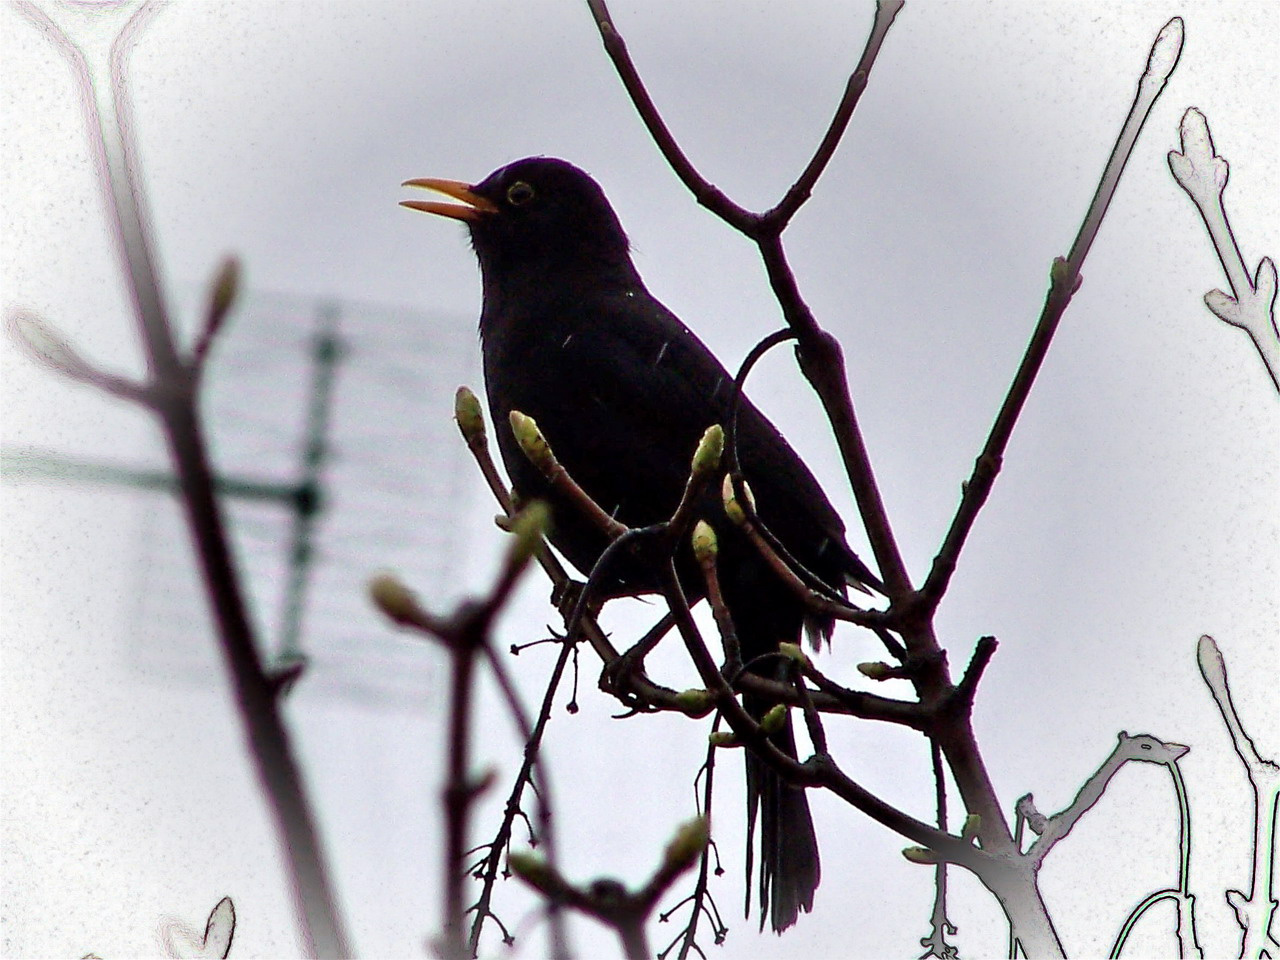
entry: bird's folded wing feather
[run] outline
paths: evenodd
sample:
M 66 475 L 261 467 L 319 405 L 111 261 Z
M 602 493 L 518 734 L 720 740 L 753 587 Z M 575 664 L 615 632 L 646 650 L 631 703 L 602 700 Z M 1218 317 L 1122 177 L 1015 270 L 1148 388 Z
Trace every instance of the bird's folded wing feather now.
M 612 302 L 585 313 L 591 323 L 545 322 L 540 333 L 558 342 L 531 379 L 528 398 L 511 397 L 513 407 L 527 412 L 554 397 L 555 409 L 542 409 L 539 420 L 560 460 L 607 512 L 618 508 L 618 519 L 633 524 L 656 522 L 671 513 L 688 476 L 689 461 L 705 428 L 715 422 L 727 426 L 733 379 L 700 340 L 657 301 L 647 297 L 637 302 Z M 802 562 L 832 546 L 841 557 L 854 557 L 844 542 L 844 525 L 811 473 L 777 430 L 748 400 L 740 405 L 738 430 L 739 458 L 755 494 L 763 519 Z M 636 490 L 644 491 L 644 503 L 636 502 Z M 552 380 L 556 390 L 543 388 Z

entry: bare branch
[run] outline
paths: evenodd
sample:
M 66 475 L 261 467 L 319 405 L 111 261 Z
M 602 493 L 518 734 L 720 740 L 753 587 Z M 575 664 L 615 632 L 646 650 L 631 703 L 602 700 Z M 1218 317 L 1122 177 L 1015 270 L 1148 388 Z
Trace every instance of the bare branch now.
M 664 593 L 676 619 L 676 624 L 704 683 L 717 700 L 717 705 L 739 744 L 750 748 L 788 783 L 802 787 L 824 786 L 861 811 L 889 828 L 938 852 L 939 856 L 962 862 L 979 872 L 984 868 L 987 855 L 977 848 L 906 814 L 877 797 L 848 777 L 829 756 L 818 755 L 803 763 L 781 751 L 740 704 L 717 669 L 691 615 L 673 566 L 669 565 L 663 576 Z
M 625 41 L 615 26 L 605 0 L 586 0 L 608 55 L 651 136 L 670 166 L 698 202 L 745 234 L 752 235 L 760 217 L 734 203 L 721 191 L 702 177 L 682 151 L 659 114 L 629 55 Z
M 540 747 L 564 670 L 573 650 L 573 643 L 562 642 L 560 653 L 549 677 L 536 722 L 531 726 L 525 715 L 517 693 L 505 667 L 490 642 L 484 645 L 483 652 L 497 680 L 524 742 L 524 758 L 507 801 L 498 833 L 488 847 L 488 854 L 479 871 L 483 879 L 481 893 L 473 908 L 475 912 L 468 942 L 471 956 L 479 956 L 479 941 L 485 919 L 491 917 L 490 902 L 504 852 L 507 848 L 513 824 L 521 809 L 521 800 L 525 784 L 533 784 L 536 771 L 538 782 L 534 790 L 537 803 L 540 838 L 545 849 L 547 861 L 554 866 L 558 861 L 552 815 L 553 808 L 547 776 L 539 763 Z M 562 916 L 557 903 L 548 904 L 551 933 L 551 955 L 560 959 L 568 956 L 567 939 Z
M 114 396 L 149 407 L 155 407 L 154 396 L 146 385 L 100 370 L 84 358 L 60 331 L 34 314 L 20 312 L 9 315 L 6 332 L 34 360 L 70 379 L 88 384 Z
M 111 42 L 108 64 L 93 64 L 68 36 L 34 3 L 21 3 L 18 9 L 43 32 L 67 59 L 75 73 L 89 121 L 90 145 L 101 169 L 110 230 L 114 233 L 135 311 L 150 377 L 145 395 L 162 422 L 183 495 L 183 503 L 219 636 L 223 660 L 230 678 L 257 776 L 263 786 L 292 888 L 305 950 L 328 958 L 353 954 L 330 886 L 324 854 L 278 704 L 279 686 L 262 664 L 231 553 L 202 430 L 192 378 L 178 353 L 154 259 L 143 186 L 127 87 L 128 59 L 141 30 L 160 7 L 154 3 L 141 3 Z M 136 398 L 136 386 L 106 378 L 106 387 Z
M 1201 673 L 1221 713 L 1237 753 L 1245 769 L 1254 794 L 1254 838 L 1249 892 L 1231 888 L 1226 894 L 1242 932 L 1240 957 L 1280 956 L 1280 944 L 1270 930 L 1277 905 L 1273 864 L 1276 852 L 1277 820 L 1280 815 L 1280 764 L 1260 755 L 1253 740 L 1245 730 L 1233 703 L 1228 682 L 1225 661 L 1214 639 L 1207 635 L 1200 638 L 1197 653 Z
M 652 956 L 644 926 L 657 903 L 678 877 L 698 861 L 709 840 L 707 820 L 700 816 L 681 827 L 666 848 L 659 866 L 643 888 L 633 893 L 617 880 L 599 879 L 582 888 L 571 883 L 551 865 L 532 855 L 515 853 L 508 859 L 512 870 L 549 900 L 583 912 L 613 928 L 619 934 L 627 960 L 648 960 Z
M 1166 24 L 1154 43 L 1128 115 L 1119 134 L 1092 201 L 1067 258 L 1056 259 L 1050 272 L 1050 287 L 1038 321 L 1021 362 L 968 482 L 964 485 L 960 505 L 919 595 L 926 609 L 935 609 L 948 587 L 960 553 L 1000 469 L 1004 452 L 1062 317 L 1081 281 L 1080 269 L 1118 185 L 1119 179 L 1150 111 L 1177 62 L 1182 43 L 1182 20 L 1175 17 Z
M 1274 316 L 1277 287 L 1276 266 L 1270 258 L 1263 258 L 1251 278 L 1225 210 L 1224 195 L 1229 173 L 1228 161 L 1216 153 L 1206 119 L 1197 108 L 1189 108 L 1184 115 L 1180 127 L 1182 152 L 1171 151 L 1168 156 L 1169 165 L 1175 179 L 1193 201 L 1203 220 L 1232 290 L 1232 296 L 1216 289 L 1205 295 L 1206 306 L 1223 321 L 1243 329 L 1250 335 L 1276 387 L 1280 391 L 1280 338 Z
M 828 129 L 809 163 L 796 181 L 776 206 L 763 215 L 763 219 L 779 229 L 784 228 L 794 214 L 808 199 L 814 186 L 825 170 L 839 143 L 862 93 L 866 87 L 869 74 L 890 28 L 904 4 L 904 0 L 877 0 L 875 20 L 860 61 L 846 84 L 846 89 Z
M 1146 734 L 1131 736 L 1123 732 L 1119 736 L 1117 746 L 1098 769 L 1083 785 L 1070 805 L 1062 811 L 1049 817 L 1027 816 L 1033 827 L 1039 826 L 1039 837 L 1026 852 L 1025 857 L 1033 864 L 1041 863 L 1050 850 L 1071 831 L 1080 818 L 1100 800 L 1109 782 L 1126 762 L 1139 761 L 1163 764 L 1172 768 L 1188 749 L 1185 745 L 1165 742 Z M 1028 814 L 1034 812 L 1029 794 L 1024 799 Z

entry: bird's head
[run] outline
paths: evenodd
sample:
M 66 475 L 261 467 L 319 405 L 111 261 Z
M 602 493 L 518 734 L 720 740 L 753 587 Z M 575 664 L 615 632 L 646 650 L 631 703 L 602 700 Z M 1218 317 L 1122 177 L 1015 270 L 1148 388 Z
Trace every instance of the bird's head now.
M 430 178 L 408 180 L 403 185 L 429 189 L 459 202 L 406 200 L 403 206 L 460 220 L 468 225 L 486 284 L 535 270 L 545 281 L 553 281 L 557 272 L 591 271 L 598 274 L 614 268 L 632 272 L 627 237 L 599 185 L 588 174 L 561 159 L 533 157 L 508 164 L 474 185 L 458 181 Z

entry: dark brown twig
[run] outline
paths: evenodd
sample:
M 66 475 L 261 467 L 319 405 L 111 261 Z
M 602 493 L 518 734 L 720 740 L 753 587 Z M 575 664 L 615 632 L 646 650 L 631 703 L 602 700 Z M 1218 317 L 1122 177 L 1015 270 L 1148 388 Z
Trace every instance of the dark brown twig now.
M 819 397 L 829 420 L 879 569 L 891 599 L 905 597 L 911 590 L 911 583 L 884 505 L 851 399 L 840 345 L 832 335 L 821 329 L 801 294 L 786 258 L 780 234 L 761 236 L 757 241 L 772 289 L 788 323 L 797 333 L 800 344 L 798 353 L 801 369 Z
M 507 801 L 498 833 L 488 846 L 489 852 L 479 872 L 482 877 L 481 893 L 473 907 L 475 913 L 469 938 L 470 955 L 479 956 L 479 941 L 485 919 L 492 916 L 490 909 L 492 892 L 517 814 L 521 813 L 521 798 L 526 784 L 533 785 L 537 804 L 539 827 L 538 833 L 549 863 L 555 865 L 558 861 L 552 818 L 553 805 L 546 773 L 538 763 L 541 744 L 563 673 L 573 650 L 573 644 L 565 640 L 550 675 L 536 721 L 530 725 L 506 668 L 490 642 L 484 645 L 483 652 L 500 687 L 524 743 L 524 758 Z M 549 922 L 551 934 L 551 955 L 559 959 L 569 957 L 563 917 L 556 903 L 549 905 Z
M 705 913 L 712 925 L 712 935 L 717 946 L 722 943 L 727 932 L 727 928 L 722 921 L 709 890 L 709 879 L 712 857 L 717 859 L 716 875 L 722 874 L 714 841 L 710 836 L 699 860 L 699 870 L 694 891 L 686 900 L 662 914 L 659 919 L 665 921 L 685 902 L 690 903 L 690 916 L 685 928 L 658 957 L 662 960 L 670 951 L 675 942 L 681 942 L 677 960 L 686 960 L 691 950 L 697 950 L 700 956 L 706 955 L 695 945 L 700 916 Z M 698 780 L 695 776 L 695 799 L 698 809 L 698 814 L 710 823 L 712 811 L 716 747 L 709 744 L 706 757 L 700 772 L 703 780 L 703 794 L 699 803 L 696 790 Z M 712 725 L 713 733 L 721 722 L 718 715 Z
M 222 263 L 211 286 L 201 331 L 192 349 L 188 365 L 197 380 L 204 371 L 209 351 L 216 339 L 228 314 L 238 295 L 241 271 L 239 261 L 234 257 L 228 257 Z
M 549 521 L 549 511 L 544 503 L 533 501 L 512 521 L 512 543 L 496 582 L 483 599 L 463 601 L 448 617 L 435 616 L 422 608 L 412 593 L 392 576 L 379 576 L 370 585 L 370 597 L 383 613 L 400 624 L 430 635 L 441 641 L 450 654 L 450 675 L 447 738 L 446 782 L 443 791 L 445 822 L 442 930 L 437 947 L 446 960 L 466 960 L 470 955 L 465 929 L 464 889 L 467 872 L 467 839 L 471 811 L 477 798 L 491 785 L 492 776 L 473 778 L 470 772 L 475 660 L 489 647 L 489 633 L 494 619 L 507 601 L 534 554 Z M 533 736 L 522 709 L 512 693 L 513 717 Z
M 878 0 L 875 21 L 860 61 L 848 80 L 844 93 L 826 133 L 805 169 L 777 205 L 762 216 L 765 221 L 780 230 L 784 228 L 797 210 L 809 199 L 812 189 L 825 170 L 839 144 L 866 85 L 868 76 L 890 27 L 904 4 L 904 0 Z
M 1182 19 L 1175 17 L 1164 26 L 1154 43 L 1131 107 L 1114 145 L 1092 201 L 1067 257 L 1056 259 L 1050 272 L 1050 285 L 1041 314 L 1012 383 L 963 492 L 959 507 L 919 595 L 928 610 L 936 608 L 947 588 L 960 553 L 1001 466 L 1003 455 L 1062 317 L 1082 279 L 1080 271 L 1148 115 L 1180 58 L 1183 30 Z
M 693 537 L 693 550 L 703 575 L 706 586 L 706 596 L 721 638 L 725 659 L 724 675 L 735 678 L 743 668 L 741 649 L 733 619 L 724 599 L 719 580 L 717 560 L 718 550 L 715 532 L 710 525 L 703 521 L 696 526 Z
M 822 786 L 889 828 L 936 851 L 938 856 L 962 862 L 980 873 L 990 866 L 990 857 L 961 839 L 945 833 L 893 807 L 848 777 L 828 755 L 816 755 L 803 763 L 781 751 L 735 698 L 725 679 L 721 676 L 694 622 L 673 566 L 669 563 L 662 580 L 663 591 L 694 664 L 739 744 L 749 747 L 787 782 L 802 787 Z
M 478 399 L 468 387 L 459 387 L 455 400 L 455 417 L 464 438 L 493 495 L 508 517 L 515 516 L 510 493 L 500 476 L 489 451 L 484 419 Z M 535 554 L 537 561 L 551 581 L 556 592 L 561 594 L 569 588 L 572 579 L 548 546 L 542 542 Z M 579 629 L 604 663 L 615 661 L 619 654 L 591 616 L 583 616 L 579 622 Z
M 625 41 L 615 26 L 605 0 L 586 0 L 608 55 L 655 143 L 675 173 L 690 191 L 698 202 L 747 235 L 751 235 L 760 217 L 735 204 L 721 191 L 702 177 L 685 155 L 670 132 L 648 93 L 629 54 Z
M 642 119 L 672 169 L 699 201 L 736 229 L 757 242 L 774 292 L 786 319 L 801 341 L 802 369 L 818 393 L 834 429 L 844 462 L 880 569 L 892 597 L 906 597 L 911 586 L 884 507 L 853 410 L 838 344 L 820 329 L 800 295 L 782 249 L 780 236 L 787 222 L 803 202 L 835 150 L 900 3 L 878 4 L 876 21 L 859 64 L 852 77 L 832 123 L 815 154 L 782 202 L 768 215 L 754 214 L 734 203 L 699 174 L 677 144 L 654 105 L 603 0 L 587 0 L 607 52 Z
M 958 950 L 947 942 L 947 936 L 956 934 L 956 927 L 947 918 L 947 894 L 948 864 L 940 861 L 935 868 L 935 897 L 930 923 L 930 934 L 921 939 L 921 944 L 927 948 L 921 959 L 934 958 L 941 960 L 956 960 L 959 956 Z M 947 830 L 947 804 L 945 770 L 940 749 L 932 742 L 930 746 L 931 762 L 935 788 L 935 803 L 939 830 Z
M 571 883 L 551 865 L 534 856 L 513 854 L 508 860 L 512 870 L 549 900 L 583 912 L 610 926 L 617 932 L 628 960 L 649 960 L 652 956 L 648 943 L 646 924 L 657 903 L 679 876 L 697 862 L 709 839 L 706 818 L 700 817 L 681 827 L 664 852 L 661 863 L 650 879 L 640 890 L 632 892 L 615 879 L 599 879 L 584 887 Z
M 734 379 L 730 403 L 730 413 L 726 441 L 726 468 L 737 477 L 742 474 L 738 452 L 738 429 L 739 413 L 743 399 L 746 380 L 758 362 L 770 350 L 780 344 L 796 338 L 796 332 L 789 327 L 774 331 L 761 339 L 748 353 L 741 363 Z
M 757 523 L 756 514 L 749 497 L 733 498 L 732 502 L 739 508 L 735 511 L 729 500 L 730 489 L 726 489 L 726 507 L 731 516 L 780 579 L 812 612 L 872 629 L 892 626 L 894 622 L 890 614 L 874 610 L 863 610 L 850 604 L 841 598 L 826 595 L 832 591 L 823 584 L 824 592 L 820 592 L 796 571 L 805 569 L 788 556 L 784 557 L 778 552 L 772 538 L 766 538 Z M 814 574 L 803 571 L 816 584 L 822 584 Z
M 519 411 L 512 410 L 510 416 L 510 425 L 516 440 L 522 451 L 532 464 L 537 467 L 558 494 L 573 503 L 576 509 L 610 540 L 616 540 L 628 532 L 628 527 L 616 520 L 598 504 L 572 477 L 556 457 L 550 445 L 538 427 L 535 420 Z

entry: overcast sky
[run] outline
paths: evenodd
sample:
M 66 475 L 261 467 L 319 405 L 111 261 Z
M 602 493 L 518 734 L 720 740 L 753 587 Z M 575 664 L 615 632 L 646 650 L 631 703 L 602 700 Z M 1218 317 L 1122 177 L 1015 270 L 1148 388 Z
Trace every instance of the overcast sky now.
M 1045 813 L 1065 805 L 1126 729 L 1186 744 L 1201 938 L 1211 954 L 1237 944 L 1222 890 L 1247 885 L 1249 789 L 1195 664 L 1195 639 L 1211 632 L 1225 652 L 1238 706 L 1263 755 L 1280 754 L 1275 664 L 1280 662 L 1280 405 L 1247 339 L 1205 311 L 1202 294 L 1226 283 L 1197 217 L 1164 164 L 1185 108 L 1199 106 L 1232 169 L 1227 201 L 1246 261 L 1280 254 L 1280 4 L 915 3 L 900 13 L 839 153 L 785 239 L 799 283 L 819 319 L 843 341 L 855 401 L 899 541 L 917 580 L 925 573 L 1041 306 L 1051 259 L 1069 249 L 1156 33 L 1173 14 L 1187 19 L 1183 58 L 1136 151 L 940 614 L 939 631 L 956 667 L 983 633 L 1002 641 L 979 696 L 975 726 L 1007 810 L 1028 790 Z M 469 337 L 479 308 L 479 276 L 461 226 L 398 208 L 401 180 L 426 175 L 477 181 L 499 165 L 532 153 L 566 157 L 595 175 L 620 213 L 647 284 L 731 366 L 781 321 L 751 246 L 697 206 L 662 163 L 611 69 L 583 3 L 431 3 L 184 3 L 164 9 L 141 36 L 131 63 L 135 113 L 163 276 L 175 290 L 202 282 L 229 251 L 242 257 L 250 290 L 359 300 L 457 318 Z M 127 667 L 123 623 L 142 508 L 121 492 L 9 482 L 4 485 L 4 931 L 6 955 L 152 955 L 161 916 L 197 926 L 223 894 L 237 900 L 237 957 L 296 952 L 292 913 L 223 677 L 212 670 L 204 688 L 165 689 Z M 872 21 L 869 3 L 617 3 L 612 13 L 672 130 L 706 176 L 744 205 L 760 209 L 779 198 L 820 137 Z M 376 707 L 320 695 L 304 682 L 288 707 L 354 941 L 364 955 L 417 955 L 437 927 L 442 684 L 408 705 Z M 4 310 L 31 309 L 57 323 L 97 363 L 126 372 L 142 368 L 72 75 L 58 51 L 11 6 L 1 9 Z M 555 714 L 548 746 L 567 874 L 644 879 L 675 826 L 693 814 L 691 782 L 704 751 L 706 727 L 667 717 L 610 721 L 618 705 L 595 692 L 596 664 L 584 653 L 579 715 Z M 927 931 L 931 878 L 899 855 L 906 843 L 827 796 L 812 797 L 825 868 L 814 912 L 779 941 L 741 920 L 741 778 L 737 756 L 722 758 L 716 829 L 726 869 L 714 892 L 731 929 L 723 957 L 908 955 Z M 1155 768 L 1124 770 L 1100 805 L 1044 865 L 1044 893 L 1070 953 L 1103 954 L 1132 903 L 1175 880 L 1173 799 L 1167 778 Z M 37 368 L 3 342 L 4 445 L 137 462 L 159 449 L 148 420 Z M 832 721 L 832 751 L 856 780 L 926 820 L 932 810 L 926 747 L 915 735 Z M 866 549 L 820 408 L 783 349 L 754 374 L 753 394 L 808 460 Z M 455 509 L 462 538 L 450 597 L 487 584 L 502 544 L 478 481 Z M 955 883 L 957 940 L 969 956 L 1005 949 L 992 901 L 965 876 Z M 502 644 L 535 639 L 554 616 L 533 577 L 501 624 Z M 506 720 L 493 709 L 477 742 L 478 761 L 508 779 L 519 763 Z M 856 631 L 841 631 L 820 664 L 845 683 L 876 648 Z M 525 898 L 507 884 L 498 901 L 527 958 L 546 950 Z M 553 655 L 546 649 L 512 662 L 532 702 Z M 607 618 L 622 640 L 652 621 L 656 609 L 635 604 Z M 650 673 L 677 688 L 693 679 L 675 651 L 659 651 Z M 574 935 L 584 957 L 615 952 L 609 936 L 584 921 Z M 389 563 L 375 551 L 340 589 L 357 604 L 365 575 Z M 1171 922 L 1150 916 L 1148 953 L 1168 952 Z M 480 843 L 499 813 L 487 804 L 474 829 Z M 455 382 L 430 401 L 447 421 Z M 413 583 L 412 557 L 393 560 Z M 387 649 L 407 641 L 382 627 Z

